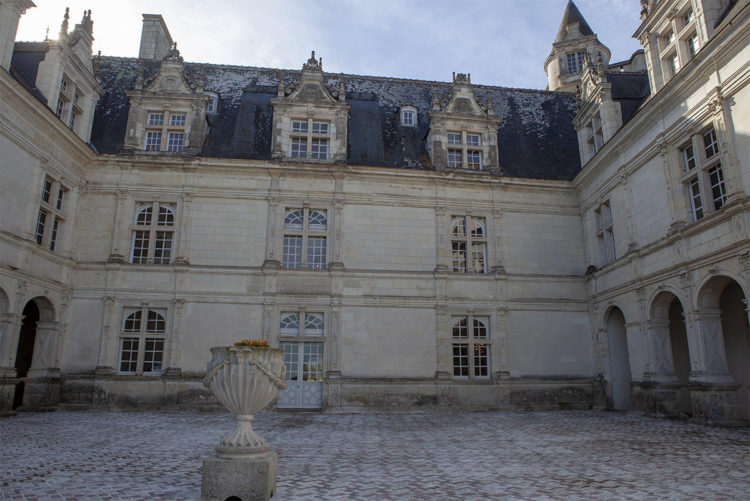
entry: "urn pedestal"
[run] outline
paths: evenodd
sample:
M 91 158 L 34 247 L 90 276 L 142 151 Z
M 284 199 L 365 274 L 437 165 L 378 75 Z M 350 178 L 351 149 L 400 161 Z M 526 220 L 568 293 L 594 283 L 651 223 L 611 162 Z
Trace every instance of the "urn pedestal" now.
M 222 437 L 216 448 L 216 458 L 204 459 L 203 466 L 201 496 L 202 501 L 222 501 L 234 497 L 243 501 L 267 500 L 273 495 L 276 479 L 277 456 L 263 439 L 251 428 L 254 415 L 268 405 L 280 389 L 286 388 L 284 376 L 283 350 L 265 347 L 229 346 L 211 348 L 212 358 L 208 365 L 203 384 L 212 391 L 220 403 L 226 407 L 235 417 L 236 425 L 234 432 Z

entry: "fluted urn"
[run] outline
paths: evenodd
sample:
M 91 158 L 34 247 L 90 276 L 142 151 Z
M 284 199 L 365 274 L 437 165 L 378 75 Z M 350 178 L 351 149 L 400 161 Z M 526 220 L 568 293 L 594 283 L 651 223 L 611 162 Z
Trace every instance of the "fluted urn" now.
M 267 406 L 276 395 L 279 390 L 287 387 L 284 377 L 283 349 L 264 347 L 235 346 L 211 347 L 212 358 L 207 367 L 207 374 L 203 381 L 205 387 L 210 388 L 220 403 L 226 407 L 236 418 L 236 428 L 233 433 L 222 437 L 216 449 L 218 459 L 249 459 L 262 456 L 271 450 L 266 441 L 253 430 L 252 423 L 255 414 Z

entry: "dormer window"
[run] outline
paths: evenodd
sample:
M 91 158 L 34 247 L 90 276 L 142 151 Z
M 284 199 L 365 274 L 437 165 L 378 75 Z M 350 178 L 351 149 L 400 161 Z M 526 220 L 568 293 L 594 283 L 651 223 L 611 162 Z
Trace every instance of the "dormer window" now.
M 683 14 L 682 19 L 683 27 L 686 26 L 692 22 L 694 18 L 693 12 L 692 8 L 690 8 Z
M 146 124 L 146 129 L 144 148 L 145 151 L 156 151 L 179 152 L 183 151 L 185 144 L 187 117 L 186 112 L 174 111 L 159 111 L 152 111 L 148 113 Z
M 401 108 L 400 113 L 400 122 L 402 126 L 417 126 L 417 109 L 411 106 L 406 106 Z
M 293 119 L 291 125 L 290 146 L 290 158 L 309 158 L 319 160 L 327 160 L 330 156 L 330 123 L 323 121 L 318 121 L 311 118 L 309 119 Z
M 206 94 L 209 98 L 208 104 L 206 106 L 206 112 L 207 114 L 216 113 L 218 110 L 218 95 L 214 94 Z

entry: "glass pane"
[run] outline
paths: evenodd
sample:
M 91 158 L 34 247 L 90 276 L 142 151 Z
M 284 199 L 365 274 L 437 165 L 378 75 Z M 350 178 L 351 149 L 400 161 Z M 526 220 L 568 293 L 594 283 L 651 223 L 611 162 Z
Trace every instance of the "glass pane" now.
M 303 214 L 304 214 L 302 209 L 292 209 L 287 211 L 285 218 L 284 227 L 288 229 L 303 229 Z
M 469 373 L 469 368 L 468 345 L 464 344 L 453 344 L 453 375 L 456 377 L 468 377 Z
M 326 212 L 321 210 L 310 210 L 309 212 L 308 229 L 316 231 L 323 230 L 327 230 L 327 219 Z
M 305 335 L 312 336 L 322 336 L 324 333 L 324 318 L 323 314 L 319 313 L 305 313 Z
M 453 338 L 459 339 L 463 339 L 468 338 L 468 317 L 464 317 L 454 322 L 453 329 Z
M 325 269 L 326 265 L 326 237 L 309 237 L 307 244 L 307 269 L 320 270 Z
M 474 328 L 473 334 L 474 338 L 479 339 L 488 339 L 488 330 L 487 326 L 489 322 L 488 323 L 488 319 L 474 318 L 473 321 L 473 330 Z
M 466 236 L 465 223 L 465 218 L 462 216 L 452 218 L 451 225 L 451 232 L 453 236 L 462 237 Z
M 133 239 L 132 254 L 131 262 L 137 264 L 142 264 L 147 262 L 148 249 L 149 245 L 149 231 L 135 231 Z
M 137 225 L 151 225 L 153 211 L 153 207 L 150 205 L 146 205 L 148 206 L 143 206 L 138 210 L 135 223 Z
M 474 347 L 474 376 L 481 377 L 485 377 L 489 376 L 489 365 L 488 346 L 484 344 L 476 344 Z
M 159 211 L 157 224 L 160 226 L 173 226 L 175 221 L 175 212 L 173 207 L 167 206 L 160 206 Z
M 164 316 L 160 313 L 153 310 L 149 310 L 148 313 L 146 331 L 153 333 L 165 333 L 165 320 Z
M 484 218 L 480 218 L 472 217 L 471 220 L 471 234 L 472 238 L 484 238 L 486 235 L 485 229 Z
M 164 344 L 164 340 L 160 338 L 146 338 L 145 342 L 144 357 L 144 364 L 143 369 L 144 373 L 160 373 L 162 369 Z
M 284 350 L 283 360 L 286 367 L 285 378 L 288 381 L 299 381 L 299 344 L 291 342 L 280 342 L 280 348 Z
M 323 347 L 322 343 L 304 343 L 303 374 L 303 381 L 323 381 Z
M 141 327 L 141 318 L 142 314 L 141 310 L 139 310 L 129 314 L 126 318 L 124 323 L 123 332 L 139 332 Z
M 280 323 L 280 332 L 282 335 L 299 336 L 299 313 L 282 313 Z
M 139 342 L 138 338 L 123 338 L 121 342 L 120 364 L 119 371 L 122 373 L 135 374 L 137 367 L 138 346 Z
M 466 243 L 462 241 L 452 241 L 452 272 L 466 272 Z
M 157 231 L 156 236 L 154 250 L 154 264 L 170 264 L 171 252 L 173 233 L 169 232 Z
M 284 236 L 283 257 L 283 268 L 293 269 L 300 268 L 302 259 L 302 236 Z

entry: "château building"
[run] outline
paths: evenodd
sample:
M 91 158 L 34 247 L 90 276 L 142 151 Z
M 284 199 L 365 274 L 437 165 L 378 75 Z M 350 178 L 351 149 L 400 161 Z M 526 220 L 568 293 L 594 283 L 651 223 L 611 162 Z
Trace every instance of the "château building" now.
M 278 395 L 276 408 L 332 410 L 496 409 L 519 410 L 591 408 L 629 409 L 710 424 L 737 425 L 750 421 L 750 333 L 746 300 L 750 289 L 750 7 L 748 0 L 642 0 L 641 24 L 634 35 L 644 48 L 618 63 L 570 0 L 544 67 L 550 83 L 545 91 L 472 84 L 470 74 L 454 73 L 448 83 L 328 73 L 315 52 L 299 71 L 185 62 L 161 15 L 144 14 L 138 58 L 92 56 L 93 24 L 90 10 L 71 28 L 67 11 L 57 39 L 15 43 L 17 22 L 32 0 L 1 0 L 0 9 L 0 411 L 106 406 L 111 408 L 198 407 L 215 403 L 201 383 L 210 347 L 258 337 L 284 349 L 289 388 Z

